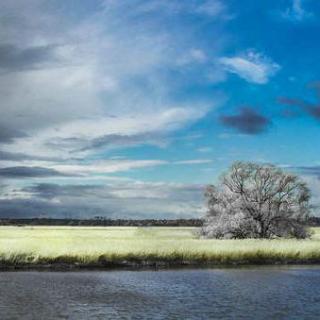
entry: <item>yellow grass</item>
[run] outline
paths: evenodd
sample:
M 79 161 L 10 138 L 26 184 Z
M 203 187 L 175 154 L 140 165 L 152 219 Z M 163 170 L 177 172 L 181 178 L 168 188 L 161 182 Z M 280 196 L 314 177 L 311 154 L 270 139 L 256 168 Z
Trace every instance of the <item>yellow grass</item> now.
M 241 240 L 204 240 L 197 237 L 196 228 L 180 227 L 29 227 L 15 227 L 1 226 L 0 231 L 0 262 L 1 266 L 12 265 L 65 263 L 83 265 L 106 264 L 111 262 L 124 264 L 129 261 L 140 263 L 148 261 L 170 263 L 174 264 L 191 263 L 203 264 L 210 263 L 217 264 L 240 263 L 309 263 L 320 262 L 320 228 L 313 228 L 313 235 L 311 239 L 305 240 L 284 239 L 274 240 L 257 240 L 253 239 Z

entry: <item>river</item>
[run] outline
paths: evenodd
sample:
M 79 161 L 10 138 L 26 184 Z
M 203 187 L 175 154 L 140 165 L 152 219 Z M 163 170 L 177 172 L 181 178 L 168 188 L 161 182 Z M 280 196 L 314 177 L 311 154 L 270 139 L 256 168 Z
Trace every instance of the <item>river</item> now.
M 320 319 L 320 267 L 253 267 L 249 268 L 204 269 L 153 271 L 95 271 L 63 272 L 0 272 L 0 319 L 33 319 L 72 319 L 76 320 L 89 319 L 213 319 L 288 319 L 293 320 Z

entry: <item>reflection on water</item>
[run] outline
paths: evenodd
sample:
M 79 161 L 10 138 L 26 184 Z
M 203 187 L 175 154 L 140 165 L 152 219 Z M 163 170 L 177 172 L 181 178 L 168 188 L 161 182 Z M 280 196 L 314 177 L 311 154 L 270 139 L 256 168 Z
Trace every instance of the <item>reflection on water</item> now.
M 0 319 L 73 319 L 77 320 L 86 319 L 253 319 L 320 319 L 320 268 L 242 268 L 235 269 L 192 270 L 166 271 L 127 271 L 53 272 L 14 272 L 0 273 Z

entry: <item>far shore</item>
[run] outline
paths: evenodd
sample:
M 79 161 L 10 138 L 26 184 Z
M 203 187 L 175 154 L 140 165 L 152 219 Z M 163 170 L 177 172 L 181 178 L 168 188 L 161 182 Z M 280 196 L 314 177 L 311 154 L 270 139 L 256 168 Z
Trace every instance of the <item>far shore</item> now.
M 184 269 L 198 269 L 219 268 L 242 267 L 280 266 L 301 266 L 316 265 L 320 266 L 320 259 L 308 260 L 289 260 L 285 259 L 281 260 L 274 260 L 267 258 L 268 259 L 256 261 L 252 260 L 218 261 L 178 261 L 174 260 L 170 261 L 160 260 L 143 260 L 139 261 L 135 260 L 110 261 L 106 261 L 95 263 L 63 262 L 43 263 L 45 264 L 35 263 L 16 264 L 4 263 L 0 264 L 0 272 L 11 271 L 90 271 L 125 270 L 134 271 L 151 270 L 156 271 L 161 270 Z

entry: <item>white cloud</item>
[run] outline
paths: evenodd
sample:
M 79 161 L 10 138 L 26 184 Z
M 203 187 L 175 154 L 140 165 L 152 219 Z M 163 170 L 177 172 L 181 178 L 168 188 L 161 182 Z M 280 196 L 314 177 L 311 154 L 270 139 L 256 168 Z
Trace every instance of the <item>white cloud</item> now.
M 214 150 L 210 147 L 201 147 L 197 149 L 198 152 L 205 153 L 209 153 Z
M 49 46 L 55 58 L 39 68 L 30 68 L 26 65 L 24 70 L 0 73 L 0 93 L 6 117 L 0 118 L 0 127 L 18 128 L 28 136 L 19 138 L 14 144 L 2 146 L 5 151 L 16 151 L 41 155 L 55 155 L 63 158 L 70 156 L 69 151 L 74 151 L 76 141 L 94 139 L 107 134 L 132 135 L 144 133 L 170 133 L 204 117 L 208 111 L 221 103 L 219 96 L 214 103 L 198 102 L 191 106 L 182 101 L 175 101 L 173 92 L 184 84 L 169 77 L 165 71 L 178 68 L 182 52 L 188 52 L 189 63 L 209 63 L 205 51 L 191 45 L 192 36 L 179 28 L 173 31 L 161 21 L 144 16 L 140 11 L 147 11 L 146 5 L 152 11 L 159 7 L 175 5 L 185 12 L 193 14 L 188 5 L 180 2 L 160 1 L 134 1 L 137 5 L 124 1 L 109 1 L 105 3 L 105 9 L 99 12 L 90 13 L 83 20 L 71 19 L 61 11 L 51 11 L 44 0 L 33 0 L 27 4 L 17 1 L 2 5 L 0 15 L 3 19 L 14 16 L 0 31 L 1 41 L 6 41 L 20 48 L 41 46 Z M 218 13 L 219 1 L 209 1 Z M 124 15 L 123 6 L 132 8 Z M 25 12 L 32 14 L 32 21 L 25 16 Z M 137 20 L 133 15 L 141 15 L 141 19 Z M 60 141 L 60 145 L 53 143 Z
M 113 117 L 105 117 L 70 121 L 60 125 L 46 129 L 42 129 L 37 135 L 33 135 L 22 139 L 17 139 L 15 143 L 7 145 L 5 149 L 12 152 L 18 151 L 28 154 L 33 154 L 38 156 L 67 157 L 84 156 L 96 150 L 87 150 L 81 151 L 90 140 L 109 135 L 116 134 L 132 136 L 140 134 L 150 134 L 150 143 L 158 146 L 161 142 L 159 138 L 152 140 L 152 134 L 169 134 L 173 131 L 181 128 L 185 125 L 196 121 L 200 119 L 210 110 L 209 106 L 201 105 L 197 108 L 191 107 L 179 107 L 157 106 L 158 112 L 146 111 L 142 115 L 138 112 L 132 115 L 125 114 L 121 116 Z M 143 141 L 138 141 L 139 145 Z M 68 153 L 72 150 L 72 154 Z
M 306 11 L 303 7 L 303 0 L 292 0 L 292 3 L 290 7 L 285 10 L 282 14 L 282 17 L 285 19 L 296 22 L 300 22 L 302 21 L 313 17 L 313 13 Z
M 174 164 L 179 165 L 191 165 L 204 164 L 208 164 L 213 162 L 212 160 L 208 159 L 190 159 L 192 160 L 187 160 L 175 161 Z
M 37 215 L 42 212 L 58 216 L 67 215 L 70 209 L 75 215 L 92 216 L 96 211 L 118 216 L 126 214 L 136 216 L 174 216 L 181 215 L 190 216 L 202 210 L 202 205 L 199 201 L 199 187 L 144 185 L 131 181 L 126 186 L 124 181 L 109 180 L 108 174 L 127 172 L 131 170 L 164 166 L 206 164 L 212 160 L 196 159 L 175 161 L 143 158 L 134 161 L 127 158 L 113 158 L 107 147 L 90 149 L 90 143 L 112 137 L 122 148 L 132 144 L 147 143 L 165 148 L 167 140 L 177 143 L 199 138 L 190 134 L 175 136 L 175 132 L 189 126 L 204 117 L 223 102 L 224 97 L 218 95 L 197 99 L 183 99 L 185 90 L 194 84 L 220 82 L 225 74 L 220 65 L 213 65 L 214 57 L 220 56 L 224 46 L 223 35 L 213 44 L 204 44 L 197 34 L 203 26 L 203 21 L 215 21 L 215 25 L 227 17 L 227 7 L 222 1 L 138 0 L 127 1 L 121 0 L 105 1 L 102 7 L 89 0 L 84 0 L 79 4 L 72 1 L 12 0 L 0 2 L 0 20 L 5 22 L 0 30 L 0 58 L 5 57 L 9 64 L 0 61 L 0 92 L 1 100 L 0 136 L 4 127 L 4 135 L 12 134 L 0 147 L 0 152 L 7 157 L 0 162 L 0 168 L 23 167 L 26 171 L 36 168 L 52 169 L 76 177 L 62 176 L 41 176 L 6 178 L 6 188 L 2 188 L 0 210 L 15 213 L 15 205 L 19 206 L 24 216 L 25 201 L 29 201 L 29 215 Z M 61 183 L 60 193 L 46 202 L 50 194 L 38 197 L 24 187 L 41 180 L 50 184 Z M 97 183 L 102 189 L 80 190 L 76 197 L 65 184 Z M 191 24 L 180 23 L 180 17 L 195 18 Z
M 224 66 L 225 70 L 231 73 L 236 74 L 243 79 L 251 83 L 264 84 L 268 82 L 270 78 L 276 74 L 280 70 L 280 66 L 269 58 L 263 55 L 252 50 L 249 50 L 246 54 L 233 57 L 224 57 L 220 58 L 220 63 Z
M 48 165 L 48 167 L 56 170 L 65 174 L 87 175 L 92 174 L 104 174 L 128 171 L 133 169 L 151 167 L 157 166 L 164 165 L 168 163 L 167 161 L 157 160 L 105 160 L 101 161 L 98 161 L 84 165 L 78 164 L 62 164 Z
M 122 11 L 124 14 L 133 16 L 137 14 L 146 14 L 151 13 L 158 12 L 164 13 L 169 15 L 181 13 L 194 15 L 195 14 L 206 16 L 210 18 L 215 18 L 224 19 L 227 15 L 227 11 L 226 7 L 222 1 L 218 0 L 199 0 L 195 1 L 167 0 L 150 0 L 146 1 L 142 0 L 106 0 L 103 2 L 105 10 L 110 11 Z
M 86 161 L 85 163 L 77 161 L 68 161 L 62 162 L 31 160 L 25 160 L 22 165 L 22 161 L 1 161 L 0 169 L 10 169 L 13 171 L 21 166 L 26 169 L 41 168 L 45 170 L 54 170 L 54 172 L 59 172 L 60 176 L 57 177 L 53 176 L 53 179 L 63 180 L 67 178 L 78 179 L 88 178 L 91 176 L 94 178 L 103 177 L 107 174 L 129 171 L 135 169 L 169 165 L 199 165 L 212 163 L 213 161 L 209 159 L 193 159 L 173 161 L 154 159 L 141 159 L 135 160 L 118 158 L 120 159 L 110 159 L 104 160 Z M 12 175 L 16 179 L 20 177 Z M 25 179 L 25 175 L 20 178 Z M 48 179 L 47 175 L 43 177 Z
M 194 48 L 192 48 L 192 49 L 186 52 L 178 61 L 178 65 L 182 65 L 181 66 L 190 64 L 195 63 L 200 64 L 204 63 L 208 61 L 208 58 L 206 54 L 203 50 Z
M 199 5 L 195 10 L 199 13 L 214 17 L 220 16 L 221 17 L 225 17 L 226 12 L 226 8 L 222 1 L 212 0 L 208 0 Z

